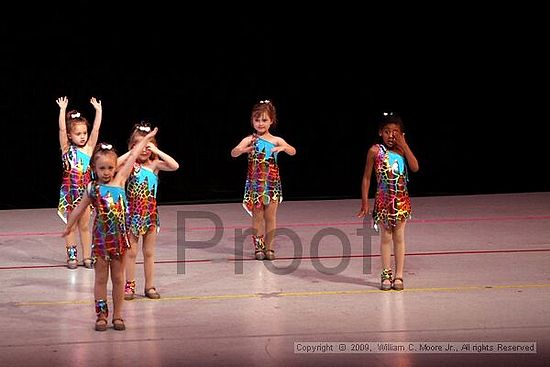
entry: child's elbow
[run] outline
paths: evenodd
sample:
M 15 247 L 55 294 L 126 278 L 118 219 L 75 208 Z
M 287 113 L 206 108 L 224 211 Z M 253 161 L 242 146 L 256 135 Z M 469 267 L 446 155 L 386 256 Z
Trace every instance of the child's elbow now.
M 417 164 L 410 167 L 410 168 L 412 172 L 418 172 L 419 170 L 419 165 Z

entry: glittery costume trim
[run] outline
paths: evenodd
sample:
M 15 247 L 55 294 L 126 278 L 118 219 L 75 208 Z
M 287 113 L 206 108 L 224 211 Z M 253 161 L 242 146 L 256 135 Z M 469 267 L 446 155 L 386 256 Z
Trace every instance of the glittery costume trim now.
M 126 281 L 125 286 L 125 293 L 128 294 L 135 294 L 135 290 L 136 284 L 135 280 L 131 280 L 133 281 Z
M 265 244 L 264 236 L 262 235 L 257 236 L 253 235 L 252 237 L 254 246 L 255 247 L 255 251 L 261 251 L 265 252 L 266 249 Z
M 381 281 L 388 280 L 392 281 L 393 280 L 393 276 L 392 271 L 391 269 L 383 269 L 381 273 Z
M 67 261 L 77 261 L 77 253 L 78 255 L 77 247 L 74 245 L 72 245 L 66 248 L 67 252 Z
M 107 318 L 109 314 L 108 305 L 106 301 L 107 300 L 100 299 L 99 300 L 95 300 L 95 310 L 97 317 L 103 316 L 106 318 Z

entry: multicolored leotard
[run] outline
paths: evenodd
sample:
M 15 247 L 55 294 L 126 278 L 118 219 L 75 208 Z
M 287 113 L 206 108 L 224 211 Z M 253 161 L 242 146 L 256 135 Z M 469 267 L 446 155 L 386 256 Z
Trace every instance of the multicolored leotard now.
M 156 227 L 157 233 L 160 229 L 160 222 L 158 214 L 157 202 L 156 198 L 158 183 L 158 176 L 148 168 L 135 162 L 133 170 L 127 182 L 126 190 L 128 198 L 128 218 L 127 220 L 129 231 L 137 237 L 146 234 L 152 227 Z
M 93 182 L 88 185 L 88 194 L 95 209 L 95 213 L 93 226 L 92 255 L 95 258 L 102 258 L 109 260 L 124 254 L 129 245 L 127 234 L 126 220 L 127 208 L 127 201 L 125 191 L 123 187 L 104 185 Z
M 282 189 L 277 160 L 277 153 L 273 153 L 272 150 L 276 145 L 260 137 L 256 137 L 254 144 L 254 150 L 248 154 L 248 166 L 243 203 L 245 210 L 251 215 L 254 208 L 260 208 L 264 205 L 268 205 L 272 200 L 278 202 L 282 202 Z
M 57 214 L 67 224 L 67 218 L 70 212 L 77 206 L 81 199 L 88 184 L 91 180 L 90 157 L 79 149 L 74 145 L 70 145 L 68 151 L 62 155 L 63 169 L 62 182 L 60 190 L 60 195 Z
M 373 217 L 376 231 L 380 223 L 386 228 L 393 228 L 398 222 L 409 218 L 412 212 L 409 194 L 407 189 L 408 175 L 406 164 L 404 157 L 392 151 L 389 151 L 384 145 L 378 144 L 379 150 L 375 160 L 375 171 L 378 184 L 374 203 Z

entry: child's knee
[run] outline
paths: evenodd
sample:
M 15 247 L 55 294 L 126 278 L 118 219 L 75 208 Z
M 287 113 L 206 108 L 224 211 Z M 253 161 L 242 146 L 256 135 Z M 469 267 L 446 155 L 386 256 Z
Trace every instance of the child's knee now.
M 138 248 L 137 243 L 135 243 L 131 245 L 131 246 L 127 251 L 125 256 L 130 259 L 135 259 L 137 256 Z
M 79 229 L 81 233 L 88 233 L 90 231 L 90 227 L 88 222 L 86 221 L 84 221 L 79 223 Z
M 114 285 L 118 285 L 118 286 L 126 284 L 125 283 L 125 276 L 123 272 L 111 272 L 111 280 Z
M 143 249 L 143 256 L 146 258 L 154 257 L 155 251 L 154 246 L 144 246 Z

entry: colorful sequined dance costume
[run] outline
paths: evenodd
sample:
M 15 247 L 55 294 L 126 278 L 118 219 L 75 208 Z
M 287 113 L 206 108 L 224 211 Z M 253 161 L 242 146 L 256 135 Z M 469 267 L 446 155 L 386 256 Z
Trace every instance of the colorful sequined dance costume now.
M 139 163 L 135 163 L 133 170 L 127 182 L 126 190 L 128 199 L 128 219 L 127 221 L 130 233 L 137 237 L 146 234 L 152 227 L 156 227 L 157 233 L 160 229 L 160 222 L 158 214 L 157 202 L 156 198 L 158 183 L 158 176 L 152 171 Z
M 385 228 L 394 228 L 397 222 L 410 218 L 412 212 L 410 198 L 407 188 L 408 176 L 406 164 L 404 157 L 394 152 L 390 151 L 383 145 L 379 144 L 379 151 L 375 159 L 375 171 L 378 185 L 374 202 L 373 218 L 375 230 L 378 230 L 381 223 Z
M 260 137 L 256 137 L 254 144 L 254 150 L 248 154 L 248 166 L 243 203 L 245 209 L 251 216 L 253 208 L 260 208 L 264 205 L 268 205 L 271 201 L 282 202 L 282 189 L 277 160 L 277 154 L 271 151 L 276 145 Z
M 60 195 L 57 214 L 67 224 L 67 218 L 69 214 L 79 203 L 88 184 L 91 180 L 90 157 L 77 148 L 75 145 L 70 145 L 68 151 L 62 155 L 63 169 L 62 182 L 60 190 Z
M 99 184 L 92 182 L 89 186 L 88 193 L 96 212 L 94 218 L 93 228 L 92 253 L 94 260 L 98 258 L 103 258 L 108 261 L 116 257 L 123 255 L 129 246 L 126 223 L 127 201 L 124 188 L 113 186 Z

